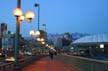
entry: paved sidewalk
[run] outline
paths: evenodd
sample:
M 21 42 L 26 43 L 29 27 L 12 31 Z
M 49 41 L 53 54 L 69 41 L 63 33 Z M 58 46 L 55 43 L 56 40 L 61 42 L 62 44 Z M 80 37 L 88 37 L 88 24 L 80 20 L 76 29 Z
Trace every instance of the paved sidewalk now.
M 38 61 L 34 62 L 34 63 L 23 68 L 21 71 L 78 71 L 76 70 L 75 69 L 75 68 L 69 65 L 63 63 L 63 62 L 56 59 L 51 60 L 49 57 L 44 57 L 46 58 L 43 58 Z

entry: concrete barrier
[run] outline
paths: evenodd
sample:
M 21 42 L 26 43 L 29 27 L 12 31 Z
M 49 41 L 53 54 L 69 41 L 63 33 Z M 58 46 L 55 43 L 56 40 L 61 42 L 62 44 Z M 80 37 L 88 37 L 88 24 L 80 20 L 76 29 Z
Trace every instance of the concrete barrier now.
M 108 71 L 108 61 L 104 61 L 92 59 L 81 57 L 77 56 L 65 55 L 59 55 L 59 58 L 64 61 L 64 62 L 76 67 L 77 68 L 81 71 Z

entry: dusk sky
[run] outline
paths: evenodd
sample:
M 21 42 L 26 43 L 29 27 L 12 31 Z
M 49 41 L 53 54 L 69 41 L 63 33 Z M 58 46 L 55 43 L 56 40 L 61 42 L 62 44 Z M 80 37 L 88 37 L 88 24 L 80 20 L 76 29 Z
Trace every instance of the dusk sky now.
M 21 3 L 22 11 L 25 13 L 30 10 L 33 10 L 35 13 L 35 17 L 31 23 L 28 23 L 26 20 L 22 21 L 21 26 L 20 33 L 24 35 L 22 36 L 29 36 L 29 31 L 32 30 L 37 30 L 37 20 L 38 14 L 36 6 L 35 8 L 34 5 L 35 3 L 39 3 L 40 5 L 41 10 L 40 11 L 40 29 L 43 29 L 42 24 L 46 24 L 48 34 L 49 33 L 62 33 L 66 32 L 75 33 L 75 32 L 84 33 L 96 34 L 103 33 L 108 33 L 108 0 L 21 0 L 22 4 Z M 0 0 L 0 23 L 4 22 L 4 23 L 8 24 L 8 30 L 15 32 L 16 24 L 16 19 L 13 15 L 13 9 L 16 8 L 17 4 L 17 0 Z

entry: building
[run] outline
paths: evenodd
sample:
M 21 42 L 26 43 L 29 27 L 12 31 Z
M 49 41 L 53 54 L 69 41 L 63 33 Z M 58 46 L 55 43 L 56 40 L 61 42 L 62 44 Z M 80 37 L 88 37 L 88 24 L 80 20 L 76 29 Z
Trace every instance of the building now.
M 1 23 L 0 26 L 0 50 L 2 47 L 2 42 L 3 32 L 7 30 L 7 24 L 3 23 Z
M 15 35 L 13 34 L 9 31 L 5 31 L 4 33 L 3 31 L 2 42 L 2 48 L 6 49 L 5 48 L 7 49 L 10 48 L 13 48 L 15 44 Z
M 61 50 L 62 48 L 62 44 L 63 46 L 62 42 L 62 38 L 58 37 L 56 38 L 55 38 L 54 42 L 54 46 L 57 50 Z
M 77 40 L 72 43 L 71 42 L 71 47 L 70 48 L 73 54 L 84 55 L 97 56 L 108 56 L 108 34 L 98 34 L 96 35 L 92 35 L 83 37 Z

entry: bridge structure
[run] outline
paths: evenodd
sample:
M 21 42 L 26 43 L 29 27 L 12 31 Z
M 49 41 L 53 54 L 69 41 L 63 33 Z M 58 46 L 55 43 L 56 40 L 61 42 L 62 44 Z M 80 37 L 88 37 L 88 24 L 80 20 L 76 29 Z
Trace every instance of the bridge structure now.
M 0 71 L 108 71 L 108 61 L 104 61 L 91 59 L 78 56 L 67 55 L 65 54 L 60 54 L 54 55 L 53 59 L 49 58 L 51 57 L 47 55 L 44 55 L 40 54 L 42 55 L 28 56 L 23 59 L 25 60 L 20 60 L 19 63 L 20 64 L 16 67 L 14 64 L 14 62 L 10 62 L 3 64 L 0 65 Z

